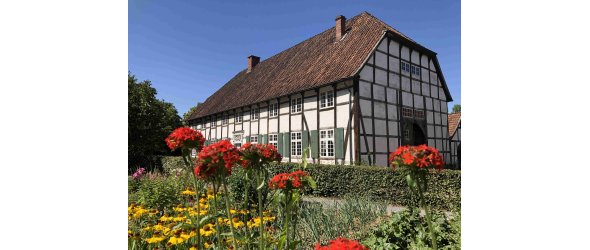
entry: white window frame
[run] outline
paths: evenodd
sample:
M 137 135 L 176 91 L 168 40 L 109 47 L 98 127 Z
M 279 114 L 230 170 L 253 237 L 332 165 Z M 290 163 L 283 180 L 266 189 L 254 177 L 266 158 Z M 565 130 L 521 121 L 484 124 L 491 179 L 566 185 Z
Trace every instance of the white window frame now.
M 250 112 L 251 120 L 254 121 L 259 119 L 260 111 L 259 113 L 259 108 L 257 107 L 255 108 L 251 108 Z
M 329 129 L 327 130 L 320 130 L 320 157 L 334 157 L 335 155 L 335 146 L 334 135 L 334 131 L 333 129 Z
M 407 62 L 401 61 L 400 60 L 401 64 L 401 68 L 403 72 L 404 71 L 408 73 L 411 73 L 411 67 L 410 69 L 411 64 Z
M 271 103 L 269 106 L 269 117 L 277 117 L 278 115 L 278 103 Z
M 229 122 L 229 116 L 228 114 L 224 114 L 222 118 L 221 124 L 224 125 L 228 124 Z
M 235 115 L 235 123 L 242 123 L 243 119 L 243 117 L 242 112 L 236 112 Z
M 292 132 L 291 135 L 291 156 L 301 156 L 302 154 L 302 133 L 300 132 Z
M 290 110 L 291 110 L 291 114 L 300 113 L 302 112 L 302 97 L 298 97 L 291 99 Z
M 330 91 L 325 91 L 320 93 L 320 109 L 334 107 L 335 102 L 334 99 L 334 91 L 332 90 L 328 90 Z
M 250 138 L 250 143 L 253 144 L 258 144 L 258 135 L 251 135 Z
M 269 134 L 268 136 L 269 140 L 269 144 L 271 144 L 277 148 L 278 150 L 278 134 Z

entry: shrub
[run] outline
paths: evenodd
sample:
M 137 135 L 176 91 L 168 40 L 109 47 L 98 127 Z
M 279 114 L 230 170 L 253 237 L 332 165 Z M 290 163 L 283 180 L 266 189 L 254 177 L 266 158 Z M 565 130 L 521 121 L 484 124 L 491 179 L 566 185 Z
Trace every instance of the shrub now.
M 391 218 L 372 230 L 369 236 L 361 242 L 370 249 L 381 249 L 385 250 L 392 249 L 430 249 L 431 245 L 426 223 L 425 218 L 420 216 L 418 208 L 411 210 L 406 210 L 393 214 Z M 454 218 L 450 219 L 442 213 L 433 213 L 434 229 L 437 236 L 437 244 L 440 249 L 460 249 L 460 214 L 455 215 Z
M 173 205 L 180 203 L 182 198 L 179 194 L 187 187 L 191 187 L 189 180 L 184 176 L 165 176 L 154 174 L 148 174 L 148 176 L 138 180 L 129 179 L 128 187 L 129 195 L 129 201 L 134 202 L 147 207 L 161 209 L 159 210 L 173 208 Z
M 362 194 L 377 199 L 386 200 L 394 204 L 404 206 L 417 205 L 406 182 L 405 175 L 399 171 L 395 171 L 390 168 L 371 166 L 328 165 L 308 164 L 306 171 L 310 173 L 317 183 L 317 188 L 313 190 L 306 190 L 306 194 L 327 197 L 343 197 L 347 195 L 355 195 Z M 429 175 L 427 184 L 429 190 L 424 194 L 426 203 L 434 209 L 443 210 L 459 210 L 461 201 L 461 170 L 446 170 L 436 171 Z M 242 200 L 237 197 L 243 197 L 243 188 L 240 174 L 236 174 L 228 182 L 236 200 Z M 290 172 L 298 164 L 294 163 L 273 164 L 269 170 L 271 176 L 284 172 Z M 165 157 L 169 168 L 173 168 L 173 158 L 179 158 L 177 168 L 183 167 L 181 157 Z

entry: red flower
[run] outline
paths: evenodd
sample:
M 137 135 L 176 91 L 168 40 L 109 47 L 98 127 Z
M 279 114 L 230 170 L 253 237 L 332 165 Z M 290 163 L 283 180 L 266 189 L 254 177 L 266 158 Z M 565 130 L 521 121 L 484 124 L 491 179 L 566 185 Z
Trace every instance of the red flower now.
M 197 176 L 203 179 L 207 179 L 214 175 L 219 174 L 225 176 L 231 175 L 231 171 L 235 164 L 239 162 L 241 157 L 240 152 L 227 140 L 222 140 L 204 148 L 199 152 L 194 173 Z
M 167 145 L 171 150 L 175 150 L 181 148 L 195 148 L 199 151 L 205 140 L 205 139 L 201 133 L 189 127 L 181 127 L 174 130 L 165 140 Z
M 392 167 L 400 166 L 404 166 L 415 167 L 422 169 L 433 168 L 440 170 L 444 167 L 444 162 L 442 156 L 436 148 L 430 147 L 423 144 L 418 146 L 401 146 L 396 149 L 396 151 L 391 153 L 389 160 L 391 163 Z
M 331 240 L 327 246 L 321 246 L 318 242 L 316 245 L 315 249 L 318 250 L 368 250 L 368 248 L 362 245 L 359 242 L 352 240 L 340 237 L 335 240 Z
M 283 173 L 275 175 L 269 182 L 269 187 L 272 189 L 291 189 L 304 188 L 305 179 L 302 178 L 310 174 L 304 171 L 298 170 L 291 173 Z
M 259 168 L 272 162 L 279 162 L 282 160 L 282 156 L 278 152 L 275 146 L 271 144 L 255 144 L 247 143 L 242 146 L 241 150 L 242 156 L 242 167 L 247 168 Z

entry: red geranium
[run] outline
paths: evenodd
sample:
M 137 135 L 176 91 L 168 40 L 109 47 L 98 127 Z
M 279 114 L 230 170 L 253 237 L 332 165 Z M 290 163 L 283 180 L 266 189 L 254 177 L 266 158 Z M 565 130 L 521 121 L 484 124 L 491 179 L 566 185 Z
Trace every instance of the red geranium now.
M 272 189 L 291 189 L 304 188 L 306 181 L 305 177 L 310 175 L 307 172 L 299 170 L 289 173 L 283 173 L 275 175 L 269 182 L 269 187 Z
M 331 240 L 327 246 L 321 246 L 318 242 L 316 245 L 315 249 L 318 250 L 368 250 L 368 248 L 362 245 L 359 242 L 352 240 L 340 237 L 335 240 Z
M 275 146 L 271 144 L 255 144 L 247 143 L 242 146 L 241 150 L 242 156 L 242 166 L 245 168 L 259 168 L 269 163 L 274 162 L 281 162 L 282 158 Z
M 417 146 L 401 146 L 397 148 L 395 152 L 391 153 L 389 160 L 394 168 L 397 166 L 407 166 L 421 168 L 435 168 L 441 170 L 444 166 L 444 162 L 442 157 L 438 150 L 435 148 L 424 145 Z
M 205 139 L 201 133 L 189 127 L 181 127 L 174 130 L 165 140 L 167 145 L 171 150 L 175 150 L 181 148 L 197 148 L 198 151 L 202 146 L 205 140 Z
M 240 161 L 241 156 L 239 151 L 227 140 L 221 140 L 202 149 L 198 154 L 195 170 L 194 169 L 195 175 L 203 179 L 207 179 L 214 175 L 220 174 L 224 176 L 228 176 L 231 175 L 231 171 L 235 164 Z

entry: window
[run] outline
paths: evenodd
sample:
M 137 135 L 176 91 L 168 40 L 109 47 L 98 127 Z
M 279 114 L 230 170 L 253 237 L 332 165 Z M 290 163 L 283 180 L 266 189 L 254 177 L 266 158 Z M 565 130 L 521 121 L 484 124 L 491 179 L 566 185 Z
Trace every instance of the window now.
M 420 67 L 412 65 L 411 66 L 411 74 L 413 74 L 419 76 L 420 76 L 420 71 L 421 73 Z
M 257 144 L 258 142 L 258 136 L 256 135 L 252 135 L 254 136 L 250 136 L 250 142 L 253 144 Z
M 270 117 L 274 117 L 278 116 L 278 103 L 273 103 L 269 105 L 269 115 Z
M 295 132 L 291 133 L 291 155 L 294 156 L 301 156 L 302 154 L 302 141 L 301 132 Z
M 414 110 L 415 117 L 420 119 L 424 119 L 425 118 L 425 114 L 423 110 Z
M 410 133 L 409 129 L 405 129 L 403 133 L 405 140 L 410 140 Z
M 320 156 L 325 157 L 333 157 L 334 155 L 334 131 L 332 130 L 321 130 L 320 133 Z
M 223 117 L 221 124 L 223 125 L 228 124 L 229 120 L 229 115 L 227 114 L 226 113 Z
M 235 123 L 241 123 L 242 121 L 242 113 L 240 112 L 236 112 L 235 115 Z
M 259 118 L 259 108 L 252 108 L 251 111 L 251 120 L 258 120 Z
M 333 107 L 334 105 L 334 96 L 333 91 L 328 91 L 320 93 L 320 108 Z
M 409 108 L 407 108 L 403 107 L 402 110 L 402 116 L 405 117 L 413 117 L 413 109 Z
M 291 113 L 297 113 L 302 111 L 302 98 L 300 97 L 296 98 L 291 100 Z
M 271 144 L 277 148 L 278 148 L 278 134 L 270 134 L 269 137 L 269 144 Z
M 402 71 L 404 71 L 410 73 L 411 69 L 410 68 L 410 64 L 402 61 L 401 63 L 401 67 Z

